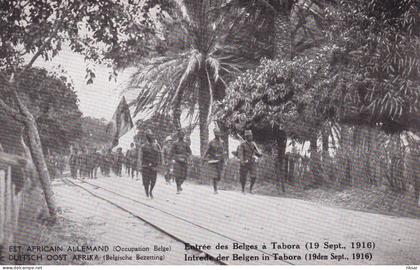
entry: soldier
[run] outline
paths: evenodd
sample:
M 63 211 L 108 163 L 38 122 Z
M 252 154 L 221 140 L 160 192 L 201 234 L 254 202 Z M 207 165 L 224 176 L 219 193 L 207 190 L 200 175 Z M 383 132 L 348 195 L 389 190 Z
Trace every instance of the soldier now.
M 137 167 L 136 176 L 136 181 L 140 179 L 138 179 L 139 171 L 140 171 L 142 167 L 141 166 L 141 154 L 142 138 L 140 129 L 138 127 L 136 135 L 133 138 L 135 146 L 135 148 L 137 151 L 137 156 L 136 169 Z
M 115 157 L 115 171 L 116 175 L 121 177 L 122 175 L 122 165 L 124 161 L 124 154 L 122 153 L 122 149 L 120 146 L 117 150 Z
M 131 174 L 131 165 L 129 159 L 129 155 L 130 149 L 127 149 L 125 156 L 124 163 L 125 164 L 126 174 L 128 174 L 129 177 Z
M 100 171 L 102 176 L 105 176 L 105 157 L 106 153 L 105 149 L 102 149 L 99 154 L 98 156 L 99 158 L 99 165 Z
M 108 150 L 104 157 L 104 162 L 105 176 L 109 177 L 110 175 L 111 165 L 112 167 L 113 161 L 113 156 L 112 149 L 108 149 Z
M 206 151 L 203 157 L 203 164 L 206 159 L 208 163 L 209 175 L 213 181 L 214 194 L 218 194 L 217 184 L 221 179 L 223 168 L 225 164 L 224 158 L 225 152 L 222 139 L 221 138 L 221 132 L 219 128 L 214 128 L 214 134 L 215 138 L 210 142 Z
M 182 191 L 182 185 L 185 180 L 187 176 L 187 172 L 188 158 L 192 153 L 189 145 L 184 141 L 185 134 L 182 130 L 178 132 L 178 140 L 173 143 L 171 148 L 170 155 L 173 162 L 173 167 L 174 175 L 177 186 L 177 195 Z
M 79 178 L 84 179 L 86 179 L 85 178 L 87 171 L 87 154 L 85 148 L 82 148 L 81 151 L 78 156 L 78 162 L 79 174 Z
M 171 136 L 168 136 L 165 140 L 162 152 L 162 158 L 165 170 L 164 175 L 166 182 L 166 184 L 170 184 L 170 181 L 173 175 L 172 161 L 170 157 L 170 153 L 173 141 Z
M 93 165 L 93 155 L 92 150 L 88 151 L 86 154 L 86 177 L 90 179 L 92 179 L 93 175 L 92 175 L 94 163 Z
M 241 143 L 238 150 L 238 156 L 240 160 L 240 170 L 239 172 L 240 176 L 240 180 L 242 188 L 242 193 L 245 194 L 245 188 L 247 176 L 249 173 L 250 179 L 250 193 L 253 194 L 253 187 L 255 183 L 256 177 L 256 167 L 255 156 L 259 157 L 262 155 L 257 148 L 253 138 L 251 130 L 245 130 L 245 142 Z
M 92 173 L 92 178 L 97 179 L 97 172 L 98 168 L 101 164 L 101 155 L 97 150 L 95 147 L 92 154 L 92 170 L 91 175 Z
M 142 178 L 145 191 L 147 197 L 153 199 L 153 189 L 155 185 L 156 181 L 160 155 L 160 148 L 156 141 L 154 140 L 154 136 L 151 130 L 146 130 L 146 142 L 142 145 L 141 150 L 142 174 Z
M 66 166 L 66 156 L 65 156 L 62 154 L 61 154 L 57 156 L 57 168 L 60 175 L 60 178 L 63 178 L 63 174 Z
M 134 143 L 131 143 L 131 147 L 127 152 L 128 159 L 128 163 L 130 168 L 129 174 L 129 176 L 131 172 L 131 177 L 134 178 L 134 172 L 137 171 L 137 165 L 138 153 L 138 149 L 136 148 Z
M 75 179 L 77 178 L 77 167 L 78 157 L 78 153 L 77 149 L 73 149 L 71 153 L 69 159 L 69 164 L 71 175 L 72 178 Z
M 46 160 L 47 164 L 47 166 L 51 179 L 55 179 L 57 176 L 57 160 L 54 154 L 52 154 L 48 156 Z

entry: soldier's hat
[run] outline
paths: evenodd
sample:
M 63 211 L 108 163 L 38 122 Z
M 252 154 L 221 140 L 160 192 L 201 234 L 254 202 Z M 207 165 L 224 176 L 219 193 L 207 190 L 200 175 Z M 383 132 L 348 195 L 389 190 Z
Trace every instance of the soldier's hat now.
M 178 135 L 179 136 L 185 136 L 185 132 L 181 129 L 180 130 L 179 129 L 177 133 Z
M 220 135 L 221 133 L 221 132 L 220 128 L 216 127 L 216 129 L 215 127 L 213 131 L 215 135 Z
M 243 135 L 248 136 L 252 136 L 252 131 L 250 130 L 245 130 L 245 134 Z
M 165 142 L 173 141 L 172 140 L 172 136 L 168 135 L 170 136 L 168 136 L 165 138 Z

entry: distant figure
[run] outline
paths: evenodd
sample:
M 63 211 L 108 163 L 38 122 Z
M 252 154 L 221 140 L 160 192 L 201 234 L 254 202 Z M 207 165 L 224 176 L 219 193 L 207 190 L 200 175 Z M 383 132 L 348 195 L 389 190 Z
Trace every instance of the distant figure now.
M 131 173 L 131 177 L 134 178 L 134 172 L 137 171 L 137 165 L 138 153 L 138 149 L 136 148 L 134 143 L 131 143 L 131 147 L 127 152 L 129 170 L 129 176 Z
M 126 153 L 125 154 L 124 164 L 125 166 L 126 173 L 129 177 L 131 174 L 131 168 L 129 160 L 129 153 L 130 149 L 127 149 Z
M 136 166 L 138 170 L 137 169 L 136 178 L 139 178 L 138 177 L 138 172 L 141 171 L 141 147 L 143 142 L 142 141 L 142 137 L 140 128 L 137 128 L 137 132 L 135 136 L 133 138 L 135 146 L 137 150 L 137 162 Z
M 91 149 L 86 155 L 86 177 L 90 179 L 94 178 L 93 177 L 94 158 L 92 150 Z
M 206 160 L 208 163 L 208 169 L 209 169 L 208 173 L 213 182 L 214 193 L 217 194 L 218 192 L 217 184 L 221 179 L 221 177 L 224 165 L 224 158 L 225 152 L 222 139 L 221 138 L 221 132 L 219 128 L 214 128 L 214 134 L 215 138 L 210 142 L 206 151 L 203 157 L 203 164 Z
M 77 171 L 78 157 L 78 153 L 77 149 L 73 149 L 71 153 L 69 159 L 69 164 L 71 176 L 74 179 L 78 178 L 77 177 Z
M 153 190 L 156 183 L 157 173 L 159 163 L 160 155 L 160 148 L 154 139 L 153 131 L 147 129 L 146 134 L 146 142 L 142 145 L 141 150 L 142 155 L 141 159 L 142 163 L 142 178 L 145 191 L 147 197 L 153 199 Z
M 48 156 L 46 160 L 47 166 L 51 179 L 55 179 L 57 176 L 57 160 L 55 155 L 53 154 L 52 154 Z
M 101 157 L 100 153 L 98 153 L 96 148 L 95 147 L 90 155 L 90 177 L 94 179 L 98 178 L 97 177 L 97 172 L 98 168 L 101 164 Z
M 125 158 L 123 152 L 122 154 L 122 149 L 120 146 L 117 150 L 116 154 L 114 158 L 115 158 L 115 172 L 117 176 L 121 177 L 122 175 L 122 166 Z
M 110 175 L 111 168 L 113 165 L 113 156 L 112 149 L 108 149 L 107 153 L 104 156 L 104 168 L 105 176 L 109 177 Z
M 173 175 L 172 161 L 170 155 L 171 148 L 173 143 L 173 140 L 171 136 L 168 136 L 165 140 L 164 145 L 162 151 L 162 159 L 164 166 L 164 175 L 166 183 L 166 184 L 170 184 L 170 180 L 172 179 Z
M 256 177 L 256 169 L 255 156 L 261 157 L 262 155 L 257 148 L 253 138 L 251 130 L 245 130 L 245 142 L 241 143 L 238 149 L 238 155 L 240 162 L 240 170 L 239 172 L 242 191 L 245 195 L 245 187 L 248 173 L 250 177 L 250 193 L 253 194 L 253 187 L 255 183 Z
M 185 134 L 182 130 L 178 132 L 178 140 L 173 143 L 170 153 L 171 158 L 173 161 L 173 167 L 174 175 L 177 186 L 177 195 L 182 191 L 182 185 L 187 177 L 187 170 L 188 160 L 192 152 L 190 147 L 184 140 Z
M 78 164 L 79 174 L 79 178 L 84 179 L 85 179 L 86 173 L 87 163 L 86 150 L 83 148 L 82 148 L 78 156 Z
M 60 178 L 63 178 L 64 171 L 66 166 L 66 156 L 65 156 L 61 154 L 57 156 L 57 168 L 60 175 Z

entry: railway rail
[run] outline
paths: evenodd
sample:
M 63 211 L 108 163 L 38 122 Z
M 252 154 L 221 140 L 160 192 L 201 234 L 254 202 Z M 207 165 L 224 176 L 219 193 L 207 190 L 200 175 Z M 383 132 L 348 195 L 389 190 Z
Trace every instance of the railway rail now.
M 232 243 L 237 243 L 242 244 L 243 242 L 224 234 L 203 226 L 185 218 L 177 214 L 171 213 L 158 207 L 146 203 L 132 198 L 109 189 L 80 179 L 77 180 L 83 183 L 90 186 L 97 190 L 102 190 L 124 199 L 128 200 L 133 203 L 143 206 L 167 216 L 176 219 L 177 221 L 186 223 L 190 226 L 200 230 L 207 235 L 214 235 L 220 238 L 222 238 Z M 92 191 L 80 184 L 66 177 L 63 181 L 70 183 L 70 184 L 83 190 L 91 195 L 108 203 L 144 222 L 150 225 L 154 228 L 176 240 L 184 244 L 188 244 L 193 247 L 196 243 L 189 243 L 188 241 L 177 236 L 172 232 L 158 225 L 154 222 L 143 216 L 142 216 L 123 206 L 102 195 L 100 195 Z M 216 260 L 216 256 L 208 251 L 200 249 L 192 248 L 197 251 L 205 254 L 212 259 L 215 263 L 223 265 L 229 264 L 228 262 Z M 274 258 L 274 255 L 261 249 L 256 249 L 255 251 Z M 295 265 L 291 262 L 287 261 L 279 261 L 280 265 L 282 263 L 290 265 Z

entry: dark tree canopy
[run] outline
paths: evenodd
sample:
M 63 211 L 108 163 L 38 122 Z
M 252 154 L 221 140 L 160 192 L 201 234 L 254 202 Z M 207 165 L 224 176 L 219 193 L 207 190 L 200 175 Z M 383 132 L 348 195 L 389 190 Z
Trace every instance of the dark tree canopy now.
M 231 130 L 241 132 L 247 128 L 253 129 L 260 139 L 275 138 L 280 130 L 286 131 L 288 136 L 307 140 L 312 133 L 319 131 L 325 122 L 335 122 L 379 126 L 387 132 L 399 132 L 405 129 L 419 129 L 419 104 L 420 82 L 419 77 L 420 65 L 418 60 L 420 51 L 419 32 L 419 4 L 414 1 L 387 1 L 383 6 L 381 1 L 359 1 L 342 1 L 325 9 L 324 19 L 323 42 L 311 49 L 311 53 L 304 53 L 290 61 L 272 60 L 263 60 L 258 68 L 246 72 L 229 85 L 228 96 L 219 106 L 218 118 L 225 122 L 232 121 Z
M 19 82 L 19 94 L 26 104 L 36 120 L 45 154 L 47 150 L 62 152 L 68 150 L 70 145 L 79 139 L 81 132 L 81 113 L 78 107 L 78 99 L 71 82 L 64 76 L 57 76 L 57 74 L 51 73 L 44 69 L 38 68 L 31 68 L 23 73 Z M 2 85 L 0 87 L 0 98 L 16 109 L 18 108 L 9 90 Z

